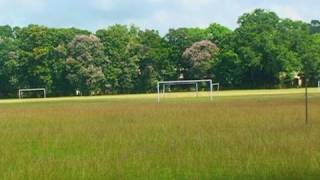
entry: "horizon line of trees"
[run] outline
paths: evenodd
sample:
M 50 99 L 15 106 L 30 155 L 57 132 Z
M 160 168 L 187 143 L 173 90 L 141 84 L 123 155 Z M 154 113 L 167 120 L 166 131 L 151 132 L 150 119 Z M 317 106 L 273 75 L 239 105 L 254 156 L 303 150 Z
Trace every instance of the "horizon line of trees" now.
M 252 12 L 243 14 L 238 20 L 239 27 L 234 30 L 229 29 L 216 23 L 211 24 L 208 28 L 186 28 L 170 29 L 166 35 L 162 36 L 155 30 L 142 30 L 136 26 L 116 25 L 98 30 L 94 33 L 84 30 L 73 28 L 50 28 L 38 25 L 31 25 L 23 27 L 0 26 L 0 98 L 16 97 L 18 89 L 26 88 L 45 87 L 49 96 L 64 96 L 75 95 L 76 91 L 80 91 L 84 95 L 151 92 L 155 91 L 157 81 L 162 80 L 193 79 L 212 79 L 220 84 L 225 88 L 233 89 L 238 88 L 268 88 L 293 87 L 293 81 L 299 76 L 307 72 L 310 85 L 316 85 L 320 77 L 320 21 L 314 20 L 309 23 L 287 19 L 282 19 L 274 12 L 261 9 L 257 9 Z

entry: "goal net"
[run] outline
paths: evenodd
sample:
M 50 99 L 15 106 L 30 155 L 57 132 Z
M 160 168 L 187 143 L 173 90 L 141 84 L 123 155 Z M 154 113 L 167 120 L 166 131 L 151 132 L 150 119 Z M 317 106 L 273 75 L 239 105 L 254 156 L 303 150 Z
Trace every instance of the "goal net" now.
M 44 88 L 36 88 L 32 89 L 19 89 L 18 93 L 19 99 L 21 99 L 27 96 L 24 94 L 29 93 L 33 93 L 38 92 L 42 93 L 40 95 L 40 97 L 45 98 L 46 98 L 46 89 Z
M 183 85 L 194 85 L 195 87 L 196 95 L 198 98 L 199 94 L 199 84 L 201 83 L 205 83 L 209 84 L 210 94 L 209 96 L 211 101 L 212 101 L 213 97 L 213 90 L 214 86 L 212 80 L 183 80 L 179 81 L 161 81 L 157 83 L 157 101 L 159 104 L 161 97 L 161 92 L 163 95 L 165 94 L 166 86 Z

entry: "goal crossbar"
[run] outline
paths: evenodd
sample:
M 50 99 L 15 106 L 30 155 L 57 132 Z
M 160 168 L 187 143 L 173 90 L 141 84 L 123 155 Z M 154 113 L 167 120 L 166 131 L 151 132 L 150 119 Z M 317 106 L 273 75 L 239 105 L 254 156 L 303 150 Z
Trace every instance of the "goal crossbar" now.
M 160 103 L 160 86 L 163 85 L 162 89 L 164 95 L 165 91 L 166 85 L 172 85 L 195 84 L 196 86 L 196 92 L 198 97 L 198 91 L 199 83 L 205 82 L 210 84 L 210 99 L 212 102 L 213 96 L 213 81 L 209 79 L 205 79 L 207 80 L 189 80 L 173 81 L 159 81 L 157 84 L 157 94 L 158 94 L 157 98 L 157 102 Z
M 191 84 L 203 82 L 208 82 L 212 83 L 212 80 L 182 80 L 180 81 L 160 81 L 157 83 L 164 84 Z
M 43 91 L 44 97 L 45 99 L 46 97 L 46 89 L 44 88 L 34 88 L 30 89 L 19 89 L 19 93 L 18 91 L 19 95 L 19 99 L 20 99 L 24 96 L 22 96 L 23 92 L 27 92 L 38 91 Z

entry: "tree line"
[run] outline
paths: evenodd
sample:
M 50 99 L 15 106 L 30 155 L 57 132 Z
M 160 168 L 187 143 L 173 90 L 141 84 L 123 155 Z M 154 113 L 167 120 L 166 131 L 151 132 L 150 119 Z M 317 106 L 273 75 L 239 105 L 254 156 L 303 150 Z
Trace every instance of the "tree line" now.
M 257 9 L 252 12 L 243 14 L 238 20 L 238 28 L 231 30 L 214 22 L 207 28 L 186 28 L 170 29 L 166 35 L 161 36 L 157 30 L 143 30 L 133 25 L 115 25 L 98 30 L 94 33 L 84 30 L 73 28 L 50 28 L 38 25 L 31 25 L 23 27 L 0 26 L 0 98 L 15 97 L 18 89 L 25 88 L 45 87 L 51 96 L 64 96 L 75 95 L 76 90 L 85 95 L 154 92 L 158 80 L 197 79 L 212 79 L 216 82 L 220 82 L 224 88 L 263 88 L 292 87 L 294 79 L 307 72 L 311 85 L 315 85 L 320 78 L 320 21 L 314 20 L 309 23 L 280 18 L 276 13 L 261 9 Z

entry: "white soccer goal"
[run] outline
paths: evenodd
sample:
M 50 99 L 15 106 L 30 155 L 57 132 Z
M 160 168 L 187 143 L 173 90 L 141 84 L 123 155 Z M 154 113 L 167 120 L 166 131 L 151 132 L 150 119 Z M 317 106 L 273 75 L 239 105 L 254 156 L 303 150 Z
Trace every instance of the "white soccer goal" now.
M 193 84 L 195 85 L 196 93 L 197 98 L 199 94 L 199 83 L 209 83 L 210 93 L 210 99 L 212 102 L 213 96 L 213 85 L 212 80 L 182 80 L 180 81 L 161 81 L 157 83 L 157 91 L 158 95 L 157 98 L 157 102 L 160 103 L 160 89 L 161 91 L 160 87 L 162 84 L 162 92 L 163 96 L 165 94 L 166 86 L 179 85 L 184 85 Z
M 22 99 L 23 97 L 24 92 L 34 92 L 38 91 L 43 92 L 43 98 L 46 98 L 46 89 L 44 88 L 35 88 L 33 89 L 19 89 L 18 96 L 19 94 L 19 99 Z
M 212 84 L 213 88 L 214 91 L 214 87 L 216 87 L 216 90 L 219 91 L 220 91 L 220 83 L 214 83 Z
M 320 81 L 318 81 L 318 88 L 320 88 Z

